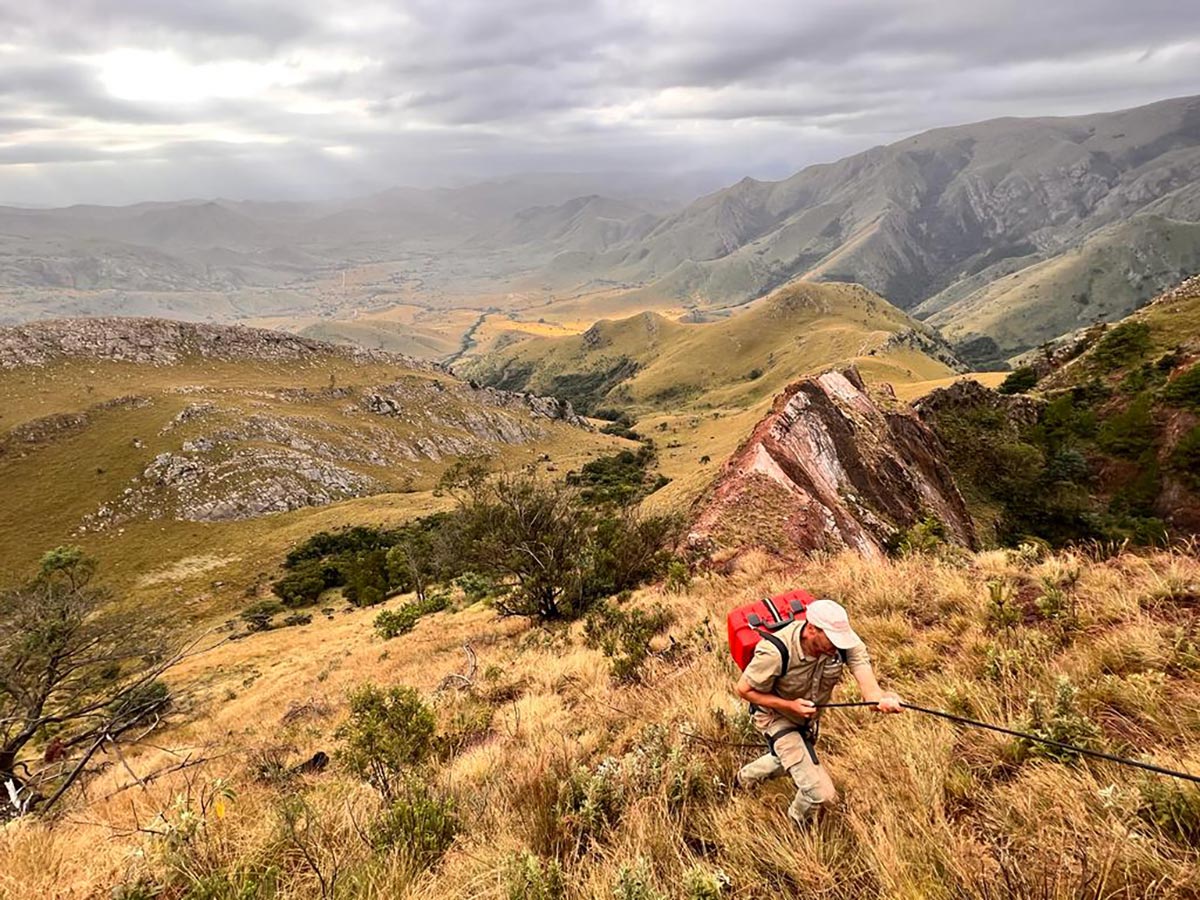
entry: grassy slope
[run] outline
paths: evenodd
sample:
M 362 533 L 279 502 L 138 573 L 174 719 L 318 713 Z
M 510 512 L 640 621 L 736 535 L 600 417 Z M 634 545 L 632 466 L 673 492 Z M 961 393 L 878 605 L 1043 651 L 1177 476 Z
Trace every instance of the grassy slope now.
M 444 502 L 430 494 L 439 474 L 451 460 L 396 461 L 387 467 L 346 464 L 397 491 L 237 522 L 210 523 L 140 518 L 100 533 L 74 534 L 82 516 L 117 498 L 160 452 L 177 451 L 182 441 L 225 424 L 236 426 L 238 414 L 275 416 L 305 423 L 304 431 L 323 441 L 335 437 L 363 447 L 373 439 L 359 427 L 379 427 L 400 439 L 413 432 L 402 420 L 345 415 L 346 398 L 317 398 L 299 405 L 268 394 L 278 388 L 306 388 L 317 393 L 329 386 L 331 375 L 341 388 L 390 383 L 398 378 L 448 380 L 443 376 L 332 358 L 311 366 L 199 361 L 159 368 L 112 363 L 71 362 L 49 367 L 0 373 L 0 428 L 6 430 L 49 415 L 90 410 L 87 428 L 0 455 L 0 478 L 6 486 L 6 502 L 0 509 L 1 572 L 6 578 L 24 574 L 44 550 L 64 542 L 77 542 L 106 562 L 118 585 L 139 602 L 181 604 L 192 619 L 240 606 L 262 572 L 270 572 L 290 545 L 321 529 L 357 522 L 392 523 L 439 508 Z M 526 444 L 498 445 L 500 466 L 519 467 L 546 453 L 565 470 L 625 442 L 548 422 L 546 438 Z M 159 434 L 179 411 L 197 400 L 217 400 L 223 412 L 218 424 L 208 418 Z M 152 404 L 141 408 L 96 409 L 104 401 L 131 395 L 151 398 Z M 176 393 L 177 389 L 202 385 L 203 393 Z M 156 580 L 155 573 L 175 571 L 177 576 Z
M 532 390 L 551 390 L 556 376 L 602 371 L 624 358 L 638 362 L 640 370 L 599 405 L 618 405 L 641 412 L 732 407 L 743 409 L 767 401 L 796 377 L 842 363 L 861 364 L 869 377 L 903 382 L 936 379 L 951 374 L 947 367 L 919 353 L 903 350 L 870 355 L 893 334 L 914 326 L 911 320 L 877 296 L 855 285 L 799 283 L 787 286 L 733 317 L 703 324 L 680 323 L 653 313 L 598 323 L 588 337 L 531 338 L 460 365 L 464 373 L 489 381 L 504 368 L 534 367 L 528 383 Z M 763 372 L 757 380 L 748 377 L 755 368 Z
M 820 748 L 842 796 L 839 807 L 807 834 L 794 833 L 783 814 L 792 792 L 785 778 L 752 795 L 727 793 L 736 767 L 759 751 L 746 746 L 721 621 L 730 605 L 799 584 L 844 602 L 869 645 L 882 683 L 923 706 L 961 709 L 986 720 L 1019 726 L 1031 693 L 1051 694 L 1060 675 L 1080 688 L 1078 709 L 1099 726 L 1101 746 L 1173 767 L 1200 771 L 1200 699 L 1195 624 L 1187 612 L 1200 583 L 1200 565 L 1193 554 L 1124 555 L 1103 561 L 1067 553 L 1038 564 L 990 552 L 954 564 L 925 557 L 871 563 L 847 554 L 788 567 L 751 553 L 733 574 L 702 578 L 686 596 L 643 590 L 633 602 L 668 606 L 679 618 L 669 632 L 687 648 L 680 657 L 653 662 L 642 688 L 612 684 L 603 657 L 581 644 L 579 627 L 557 637 L 501 619 L 482 606 L 429 617 L 408 635 L 384 644 L 371 632 L 372 611 L 356 611 L 228 644 L 186 663 L 171 679 L 181 699 L 175 725 L 155 738 L 157 746 L 212 761 L 138 788 L 122 765 L 111 765 L 55 826 L 32 821 L 0 831 L 0 895 L 102 897 L 119 883 L 171 881 L 175 896 L 201 875 L 231 877 L 248 867 L 278 866 L 278 900 L 317 896 L 317 882 L 299 855 L 280 842 L 279 809 L 303 796 L 310 811 L 309 849 L 323 868 L 340 859 L 341 897 L 509 897 L 504 874 L 509 855 L 528 850 L 561 858 L 569 900 L 611 898 L 620 867 L 646 858 L 655 895 L 681 899 L 683 872 L 694 866 L 727 873 L 733 898 L 780 896 L 947 898 L 1191 897 L 1200 892 L 1200 856 L 1185 835 L 1153 824 L 1150 798 L 1173 798 L 1179 822 L 1200 818 L 1200 798 L 1169 781 L 1103 763 L 1063 764 L 1035 757 L 1019 763 L 1010 740 L 914 714 L 882 718 L 855 711 L 829 712 Z M 414 685 L 434 705 L 444 729 L 464 707 L 461 695 L 434 691 L 444 674 L 461 670 L 463 640 L 478 652 L 477 692 L 495 698 L 473 743 L 424 777 L 458 797 L 464 830 L 436 871 L 410 876 L 397 853 L 370 854 L 357 835 L 379 807 L 373 793 L 338 768 L 282 786 L 260 781 L 253 774 L 263 751 L 294 761 L 335 748 L 347 691 L 362 682 Z M 624 792 L 615 821 L 578 842 L 581 817 L 554 812 L 563 778 L 634 750 L 648 725 L 660 725 L 677 755 L 661 764 L 692 771 L 694 791 L 681 807 L 656 777 L 617 779 Z M 175 845 L 137 829 L 176 820 L 180 795 L 197 797 L 220 777 L 236 792 L 220 815 L 210 805 L 197 838 Z M 988 579 L 1018 586 L 1026 623 L 998 629 L 988 624 Z M 1068 628 L 1040 618 L 1033 605 L 1043 583 L 1068 584 L 1079 621 Z M 181 757 L 147 747 L 126 757 L 139 776 L 176 763 Z M 288 707 L 303 704 L 313 713 L 283 724 Z
M 918 314 L 933 312 L 927 321 L 941 329 L 950 340 L 956 341 L 987 334 L 1010 356 L 1094 322 L 1111 322 L 1124 317 L 1159 291 L 1200 268 L 1200 225 L 1151 216 L 1141 216 L 1101 231 L 1078 248 L 988 282 L 977 290 L 956 299 L 934 297 L 917 309 Z

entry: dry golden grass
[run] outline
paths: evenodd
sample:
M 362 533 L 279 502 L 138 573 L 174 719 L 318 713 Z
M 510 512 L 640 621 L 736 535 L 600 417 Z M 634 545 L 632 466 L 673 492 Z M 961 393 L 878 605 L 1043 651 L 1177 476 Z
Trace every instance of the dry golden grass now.
M 281 834 L 278 809 L 290 797 L 303 796 L 311 809 L 310 854 L 325 873 L 340 867 L 337 897 L 511 897 L 505 873 L 518 852 L 559 858 L 570 898 L 611 898 L 622 867 L 643 861 L 658 897 L 686 897 L 684 873 L 695 867 L 729 876 L 728 897 L 1194 897 L 1200 894 L 1200 853 L 1183 838 L 1153 825 L 1143 814 L 1154 785 L 1174 791 L 1176 784 L 1103 762 L 1066 763 L 1015 754 L 1012 741 L 912 713 L 881 718 L 863 711 L 829 711 L 820 746 L 842 795 L 839 806 L 805 834 L 794 831 L 783 814 L 791 791 L 782 780 L 753 795 L 728 795 L 732 774 L 751 753 L 731 686 L 736 673 L 726 651 L 723 620 L 729 607 L 797 584 L 843 601 L 871 649 L 881 681 L 915 702 L 1010 725 L 1022 721 L 1030 691 L 1051 694 L 1060 675 L 1079 686 L 1079 709 L 1102 728 L 1102 745 L 1168 766 L 1200 773 L 1200 709 L 1195 646 L 1200 563 L 1189 551 L 1094 558 L 1076 550 L 1043 559 L 996 551 L 972 556 L 868 562 L 850 554 L 820 555 L 793 565 L 753 552 L 726 573 L 697 577 L 688 595 L 647 588 L 630 602 L 669 605 L 678 616 L 669 633 L 682 649 L 651 662 L 642 685 L 614 685 L 604 657 L 583 645 L 580 626 L 553 632 L 498 618 L 483 605 L 427 617 L 408 635 L 383 643 L 370 630 L 375 610 L 353 611 L 223 645 L 174 672 L 178 723 L 154 739 L 159 746 L 212 761 L 138 786 L 116 758 L 55 822 L 21 821 L 0 832 L 0 896 L 98 899 L 139 878 L 164 887 L 161 897 L 320 897 L 316 875 Z M 458 799 L 464 829 L 435 871 L 413 873 L 400 852 L 370 853 L 356 831 L 379 807 L 374 794 L 337 767 L 281 787 L 254 779 L 258 754 L 273 747 L 294 763 L 321 749 L 333 752 L 348 690 L 363 681 L 416 686 L 447 722 L 464 695 L 435 689 L 446 674 L 463 668 L 463 641 L 479 655 L 475 693 L 493 699 L 487 734 L 425 776 Z M 564 780 L 609 756 L 628 761 L 648 725 L 659 725 L 675 754 L 656 759 L 669 772 L 691 771 L 696 781 L 679 797 L 655 779 L 628 782 L 618 816 L 590 830 L 556 808 Z M 1018 625 L 994 626 L 987 581 L 1008 583 L 1022 615 Z M 175 821 L 187 792 L 200 825 L 188 841 L 135 831 Z M 275 866 L 275 892 L 238 894 L 212 885 Z M 1048 584 L 1064 586 L 1074 618 L 1046 619 L 1035 603 Z M 127 755 L 130 769 L 144 776 L 179 759 L 160 749 Z M 198 810 L 218 778 L 233 787 L 233 799 Z M 1200 817 L 1200 795 L 1179 792 L 1180 809 Z

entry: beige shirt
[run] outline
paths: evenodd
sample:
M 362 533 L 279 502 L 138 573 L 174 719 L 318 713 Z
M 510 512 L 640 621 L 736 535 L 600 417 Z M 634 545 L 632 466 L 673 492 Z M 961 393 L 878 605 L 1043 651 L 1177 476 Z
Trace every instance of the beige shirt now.
M 844 669 L 854 670 L 870 666 L 870 658 L 864 643 L 846 651 L 846 664 L 843 663 L 840 655 L 805 657 L 800 641 L 802 622 L 788 625 L 773 633 L 789 650 L 789 662 L 787 671 L 781 679 L 782 658 L 777 648 L 768 640 L 762 638 L 756 646 L 754 655 L 744 671 L 751 688 L 764 693 L 772 693 L 785 699 L 805 698 L 818 705 L 829 702 L 834 688 L 842 677 Z

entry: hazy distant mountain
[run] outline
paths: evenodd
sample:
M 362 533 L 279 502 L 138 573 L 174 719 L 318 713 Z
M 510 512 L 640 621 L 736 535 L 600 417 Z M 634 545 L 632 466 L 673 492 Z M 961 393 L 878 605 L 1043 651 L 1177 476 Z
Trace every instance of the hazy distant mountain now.
M 558 282 L 602 277 L 647 285 L 659 293 L 704 304 L 727 305 L 746 301 L 792 279 L 856 281 L 903 307 L 937 315 L 937 322 L 964 341 L 980 333 L 1003 333 L 1006 356 L 1054 335 L 1010 323 L 1004 310 L 988 312 L 986 330 L 976 331 L 972 324 L 989 303 L 988 284 L 1080 247 L 1102 229 L 1146 211 L 1167 220 L 1158 230 L 1170 233 L 1173 221 L 1200 222 L 1200 97 L 1166 101 L 1127 111 L 1067 118 L 1005 119 L 935 130 L 829 164 L 809 167 L 783 182 L 744 180 L 661 220 L 644 238 L 587 258 L 576 257 L 552 270 Z M 1134 257 L 1123 278 L 1109 279 L 1106 317 L 1119 317 L 1194 266 L 1190 253 L 1166 262 L 1149 228 L 1132 255 L 1158 255 L 1154 265 L 1142 268 Z M 919 305 L 973 277 L 978 292 L 923 308 Z M 1072 304 L 1078 301 L 1055 294 L 1039 302 Z M 1025 315 L 1026 298 L 1013 306 Z

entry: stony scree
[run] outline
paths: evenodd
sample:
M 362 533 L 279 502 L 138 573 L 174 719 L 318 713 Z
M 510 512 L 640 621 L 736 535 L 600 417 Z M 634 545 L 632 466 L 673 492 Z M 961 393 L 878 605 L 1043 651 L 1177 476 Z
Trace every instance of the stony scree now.
M 700 502 L 692 539 L 734 546 L 765 546 L 778 551 L 833 550 L 848 547 L 868 556 L 879 556 L 896 532 L 932 515 L 941 521 L 954 541 L 973 548 L 976 538 L 971 518 L 943 457 L 944 451 L 934 432 L 909 408 L 886 409 L 870 397 L 856 369 L 796 381 L 777 397 L 772 408 L 724 466 L 713 488 Z

